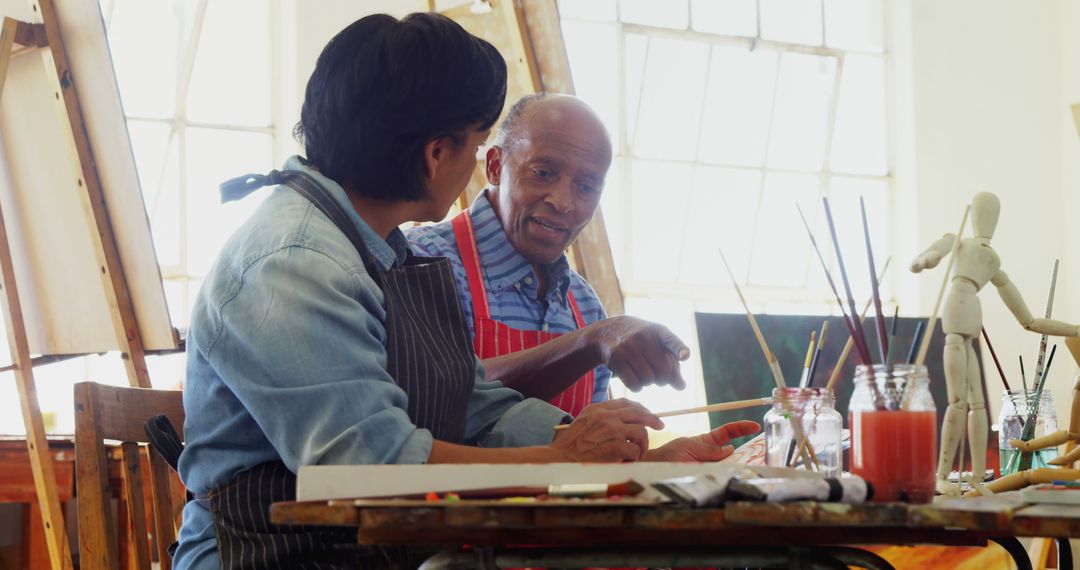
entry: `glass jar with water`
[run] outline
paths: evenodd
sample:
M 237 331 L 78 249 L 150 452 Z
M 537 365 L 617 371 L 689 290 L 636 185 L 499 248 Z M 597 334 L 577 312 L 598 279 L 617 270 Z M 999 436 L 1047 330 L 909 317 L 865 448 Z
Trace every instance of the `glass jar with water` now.
M 1058 430 L 1057 418 L 1050 389 L 1036 390 L 1020 390 L 1003 391 L 1001 410 L 999 416 L 999 445 L 1000 475 L 1004 476 L 1020 471 L 1035 468 L 1054 467 L 1047 462 L 1057 457 L 1058 451 L 1056 446 L 1033 452 L 1023 452 L 1009 444 L 1009 439 L 1018 439 L 1026 441 L 1052 433 Z

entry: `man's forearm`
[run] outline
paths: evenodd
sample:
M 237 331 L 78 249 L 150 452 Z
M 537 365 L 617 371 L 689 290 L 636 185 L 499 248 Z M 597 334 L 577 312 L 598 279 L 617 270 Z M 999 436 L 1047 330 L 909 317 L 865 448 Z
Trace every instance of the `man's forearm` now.
M 594 338 L 595 324 L 564 334 L 542 345 L 515 353 L 482 360 L 488 378 L 500 380 L 503 384 L 516 390 L 528 397 L 550 400 L 570 386 L 581 376 L 602 363 Z

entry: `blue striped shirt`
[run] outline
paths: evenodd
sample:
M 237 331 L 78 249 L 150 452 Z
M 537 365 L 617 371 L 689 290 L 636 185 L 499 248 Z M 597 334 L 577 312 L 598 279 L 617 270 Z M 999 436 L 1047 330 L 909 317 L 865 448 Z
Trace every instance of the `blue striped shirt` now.
M 543 301 L 538 301 L 538 283 L 530 263 L 515 250 L 488 199 L 486 191 L 479 195 L 469 208 L 492 318 L 514 329 L 565 333 L 578 329 L 567 296 L 567 290 L 572 291 L 586 324 L 605 319 L 606 314 L 595 291 L 582 277 L 571 269 L 565 255 L 555 262 L 543 268 L 551 285 Z M 408 229 L 405 233 L 415 251 L 422 255 L 448 257 L 451 263 L 466 321 L 475 337 L 473 304 L 465 270 L 450 220 L 438 224 Z M 605 401 L 612 372 L 602 365 L 595 369 L 593 402 Z

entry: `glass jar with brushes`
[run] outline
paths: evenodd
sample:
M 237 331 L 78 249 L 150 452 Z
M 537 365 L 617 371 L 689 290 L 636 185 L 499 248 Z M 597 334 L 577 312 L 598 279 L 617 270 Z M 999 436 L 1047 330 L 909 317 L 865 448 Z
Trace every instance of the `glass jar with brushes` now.
M 1052 447 L 1032 452 L 1023 452 L 1010 444 L 1008 440 L 1015 439 L 1026 441 L 1056 432 L 1058 425 L 1051 390 L 1047 388 L 1041 389 L 1023 389 L 1005 390 L 1002 395 L 1002 403 L 998 422 L 1000 475 L 1004 476 L 1029 469 L 1055 467 L 1047 463 L 1058 456 L 1058 448 Z
M 835 408 L 835 400 L 832 390 L 827 388 L 792 388 L 775 388 L 772 393 L 773 406 L 764 417 L 764 426 L 766 445 L 766 464 L 770 466 L 796 466 L 817 471 L 827 476 L 835 477 L 841 475 L 841 434 L 843 417 Z
M 930 391 L 926 366 L 921 365 L 898 364 L 894 365 L 857 365 L 854 390 L 849 406 L 851 436 L 850 471 L 874 485 L 873 501 L 896 501 L 923 503 L 931 501 L 935 491 L 935 470 L 938 444 L 936 408 Z

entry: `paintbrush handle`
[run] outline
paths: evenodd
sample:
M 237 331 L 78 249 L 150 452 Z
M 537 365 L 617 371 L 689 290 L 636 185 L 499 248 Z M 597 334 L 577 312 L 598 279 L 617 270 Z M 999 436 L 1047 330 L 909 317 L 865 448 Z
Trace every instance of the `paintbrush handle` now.
M 774 400 L 770 397 L 760 398 L 726 402 L 692 408 L 662 412 L 655 414 L 659 418 L 698 413 L 718 412 L 742 409 L 753 407 L 771 405 Z M 562 424 L 554 427 L 555 431 L 561 431 L 569 428 L 571 424 Z
M 774 400 L 770 397 L 758 398 L 720 403 L 698 407 L 657 413 L 656 416 L 661 418 L 695 413 L 717 412 L 735 410 L 753 407 L 771 405 Z

